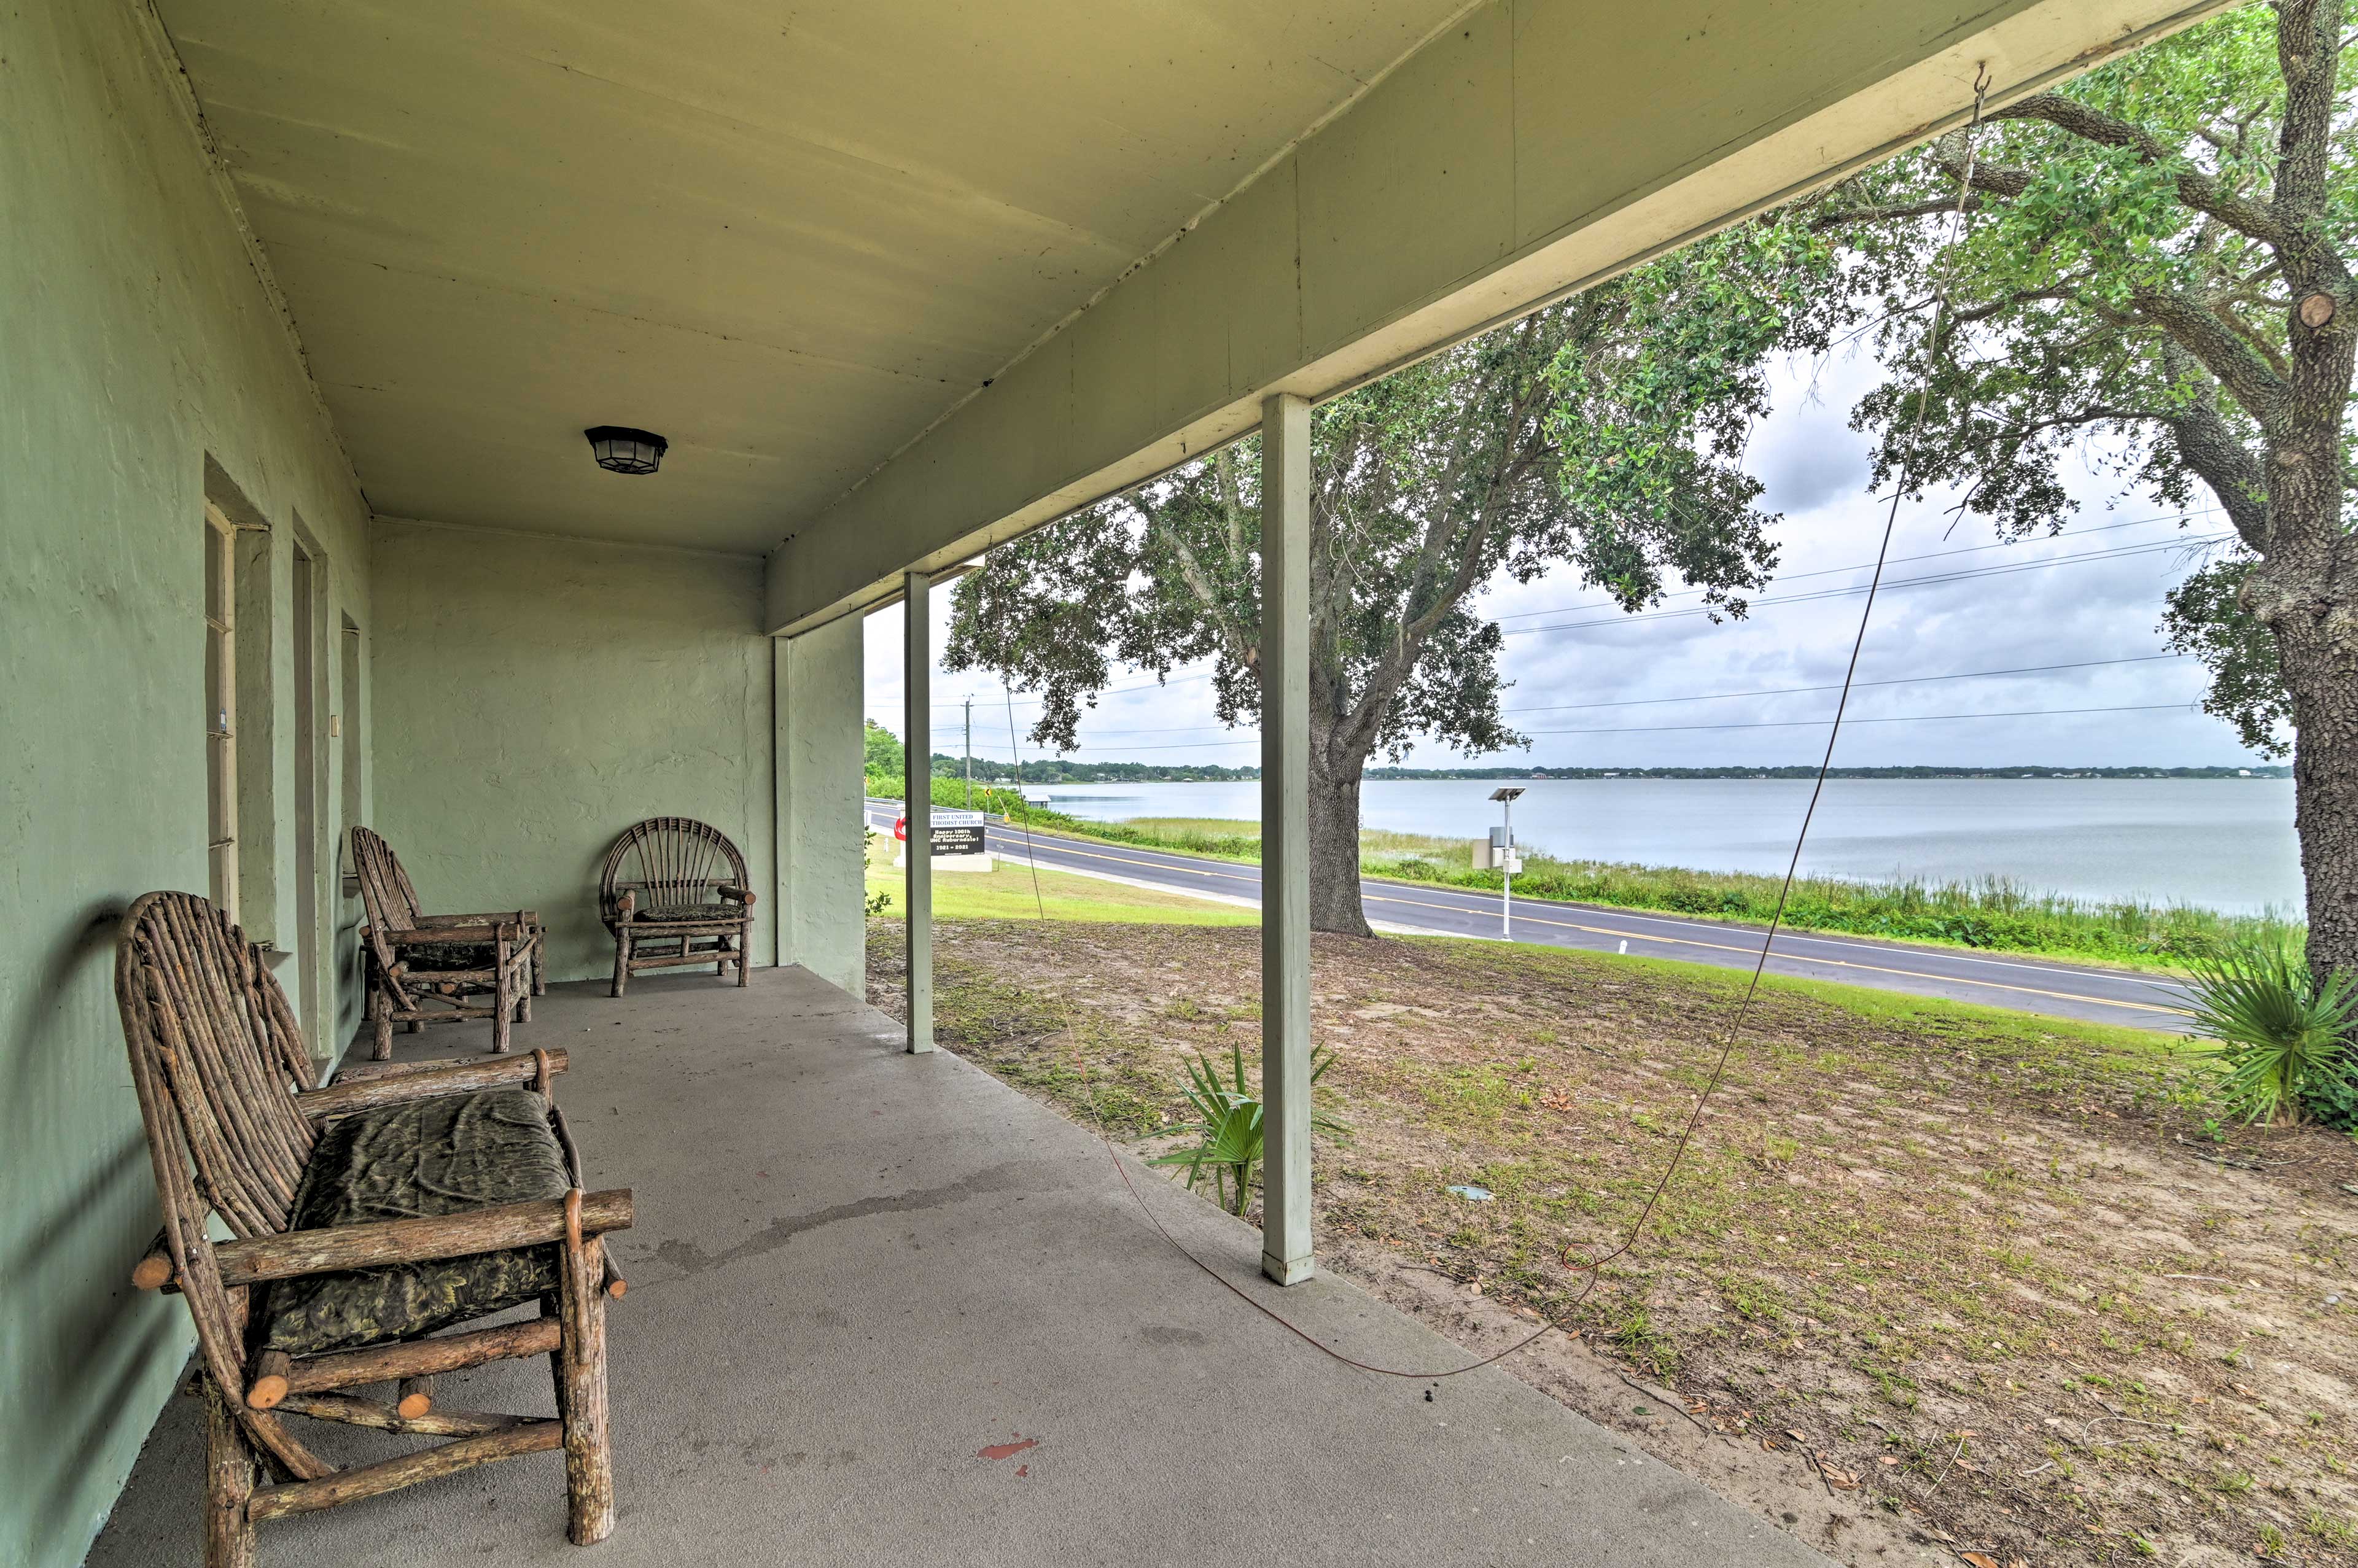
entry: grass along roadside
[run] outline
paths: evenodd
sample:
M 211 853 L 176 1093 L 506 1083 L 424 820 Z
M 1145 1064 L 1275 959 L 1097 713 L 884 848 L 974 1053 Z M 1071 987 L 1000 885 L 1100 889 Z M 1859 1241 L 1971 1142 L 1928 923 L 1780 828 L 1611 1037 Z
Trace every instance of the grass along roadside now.
M 2306 927 L 2272 915 L 2234 915 L 2193 906 L 2082 900 L 2029 890 L 2000 877 L 1976 882 L 1863 881 L 1806 877 L 1796 883 L 1783 920 L 1789 927 L 1968 949 L 2004 951 L 2144 968 L 2176 969 L 2187 959 L 2237 942 L 2299 944 Z M 1519 895 L 1738 923 L 1765 924 L 1775 911 L 1780 879 L 1772 876 L 1557 859 L 1528 851 L 1515 886 Z M 1046 831 L 1101 842 L 1256 863 L 1260 849 L 1258 822 L 1215 818 L 1143 817 L 1118 823 L 1086 821 L 978 786 L 975 804 Z M 1366 876 L 1497 892 L 1500 873 L 1472 868 L 1472 840 L 1368 829 L 1361 835 L 1361 869 Z M 962 784 L 936 779 L 936 804 L 955 805 L 963 799 Z
M 1581 1260 L 1608 1249 L 1635 1219 L 1706 1076 L 1743 980 L 1691 966 L 1444 937 L 1363 942 L 1321 936 L 1315 944 L 1314 1031 L 1338 1052 L 1331 1106 L 1356 1136 L 1316 1147 L 1316 1217 L 1325 1257 L 1446 1333 L 1470 1310 L 1557 1317 L 1616 1366 L 1678 1392 L 1684 1414 L 1626 1397 L 1579 1409 L 1642 1437 L 1667 1422 L 1813 1457 L 1802 1478 L 1830 1513 L 1813 1544 L 1861 1563 L 1878 1519 L 2009 1563 L 2298 1561 L 2358 1563 L 2358 1340 L 2350 1332 L 2358 1240 L 2358 1144 L 2318 1130 L 2210 1131 L 2186 1062 L 2151 1034 L 1772 977 L 1694 1143 L 1642 1240 L 1575 1309 Z M 1184 1055 L 1258 1038 L 1256 938 L 1241 929 L 948 920 L 936 935 L 936 1025 L 943 1044 L 1141 1153 L 1168 1146 Z M 871 998 L 895 1005 L 897 925 L 874 926 Z M 1531 1364 L 1509 1368 L 1576 1404 Z M 1488 1203 L 1452 1195 L 1453 1184 L 1488 1189 Z
M 1258 911 L 1168 892 L 1041 869 L 1035 884 L 1032 869 L 1021 862 L 1000 860 L 990 872 L 941 872 L 934 880 L 934 907 L 936 920 L 1016 919 L 1192 925 L 1258 925 Z M 890 837 L 871 832 L 866 870 L 866 893 L 879 914 L 896 918 L 903 914 L 903 873 L 892 866 L 895 846 Z

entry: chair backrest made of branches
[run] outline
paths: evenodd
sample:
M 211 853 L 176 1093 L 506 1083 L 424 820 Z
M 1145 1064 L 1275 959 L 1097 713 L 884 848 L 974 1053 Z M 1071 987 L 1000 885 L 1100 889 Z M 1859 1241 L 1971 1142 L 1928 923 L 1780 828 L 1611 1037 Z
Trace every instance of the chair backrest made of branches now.
M 748 887 L 747 865 L 738 848 L 718 829 L 691 818 L 666 816 L 642 821 L 624 832 L 610 851 L 602 870 L 600 889 L 600 915 L 610 930 L 617 924 L 617 907 L 624 892 L 638 892 L 640 908 L 719 903 L 714 890 L 723 884 Z
M 293 1469 L 317 1471 L 318 1465 L 273 1418 L 243 1408 L 243 1313 L 216 1265 L 206 1222 L 213 1215 L 242 1239 L 285 1231 L 316 1134 L 294 1091 L 314 1087 L 313 1065 L 285 994 L 243 932 L 209 901 L 189 893 L 158 891 L 135 901 L 118 929 L 115 989 L 133 1077 L 155 1171 L 168 1253 L 197 1327 L 206 1367 L 254 1438 Z
M 397 957 L 386 933 L 415 930 L 422 910 L 416 891 L 389 842 L 371 829 L 357 826 L 350 830 L 353 861 L 367 916 L 368 937 L 378 975 L 391 987 L 401 1005 L 407 1005 L 407 997 L 396 976 Z

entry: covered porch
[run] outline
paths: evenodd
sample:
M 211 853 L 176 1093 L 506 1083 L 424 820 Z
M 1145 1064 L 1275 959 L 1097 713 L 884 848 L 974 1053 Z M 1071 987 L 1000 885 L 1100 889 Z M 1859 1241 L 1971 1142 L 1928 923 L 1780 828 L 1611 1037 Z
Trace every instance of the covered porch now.
M 1227 1547 L 1309 1562 L 1803 1562 L 1806 1552 L 1493 1370 L 1425 1388 L 1351 1370 L 1282 1331 L 1162 1244 L 1091 1137 L 929 1046 L 923 849 L 912 857 L 913 1017 L 905 1030 L 863 1006 L 862 615 L 905 603 L 913 796 L 927 788 L 926 595 L 989 546 L 1244 435 L 1265 438 L 1265 1237 L 1152 1181 L 1145 1200 L 1227 1277 L 1363 1359 L 1451 1366 L 1462 1354 L 1316 1270 L 1308 1188 L 1307 448 L 1314 404 L 1885 155 L 2067 75 L 2216 10 L 2218 0 L 1680 0 L 1645 8 L 1561 0 L 1195 0 L 1177 5 L 373 5 L 362 0 L 30 0 L 0 16 L 11 128 L 0 147 L 0 646 L 10 752 L 0 803 L 0 1564 L 195 1561 L 199 1475 L 179 1382 L 193 1339 L 181 1303 L 129 1286 L 159 1217 L 112 984 L 116 923 L 149 890 L 202 892 L 261 948 L 324 1072 L 356 1033 L 364 989 L 346 844 L 365 825 L 399 850 L 429 911 L 538 911 L 555 990 L 514 1041 L 572 1052 L 561 1091 L 597 1179 L 636 1189 L 640 1221 L 615 1247 L 634 1290 L 611 1316 L 622 1528 L 605 1551 L 631 1562 L 1179 1561 Z M 749 989 L 649 978 L 612 1002 L 595 885 L 617 834 L 658 815 L 708 822 L 741 848 L 757 900 Z M 265 1562 L 563 1555 L 548 1467 L 533 1460 L 267 1529 Z M 668 439 L 655 472 L 601 468 L 583 437 L 619 425 Z M 400 1054 L 481 1051 L 486 1030 L 398 1037 Z
M 630 1563 L 1182 1563 L 1254 1556 L 1299 1564 L 1812 1564 L 1818 1553 L 1494 1367 L 1437 1382 L 1374 1376 L 1318 1353 L 1208 1278 L 1155 1234 L 1096 1138 L 948 1053 L 908 1058 L 900 1023 L 799 968 L 763 970 L 744 991 L 706 976 L 645 979 L 617 1002 L 596 982 L 556 987 L 518 1031 L 517 1047 L 567 1046 L 574 1065 L 557 1090 L 589 1153 L 591 1182 L 636 1184 L 638 1224 L 611 1243 L 631 1288 L 609 1314 L 620 1519 L 600 1555 Z M 278 1522 L 262 1537 L 265 1563 L 571 1562 L 553 1454 L 471 1471 L 435 1487 Z M 1331 1275 L 1287 1292 L 1260 1278 L 1258 1232 L 1136 1166 L 1136 1189 L 1187 1249 L 1322 1341 L 1356 1358 L 1411 1369 L 1461 1367 L 1470 1354 Z M 168 1406 L 88 1563 L 115 1568 L 194 1560 L 191 1490 L 203 1452 L 200 1405 L 184 1398 Z M 534 1410 L 550 1400 L 540 1365 L 507 1363 L 446 1377 L 438 1394 L 454 1407 Z M 402 1441 L 364 1433 L 343 1444 L 354 1458 L 397 1451 Z

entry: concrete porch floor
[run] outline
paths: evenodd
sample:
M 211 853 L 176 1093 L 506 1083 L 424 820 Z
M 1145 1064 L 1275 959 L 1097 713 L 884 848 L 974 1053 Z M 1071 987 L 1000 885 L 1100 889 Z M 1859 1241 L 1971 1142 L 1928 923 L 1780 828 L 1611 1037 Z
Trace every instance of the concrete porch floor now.
M 557 1085 L 595 1184 L 635 1187 L 638 1225 L 612 1243 L 632 1288 L 609 1314 L 620 1520 L 611 1540 L 584 1555 L 565 1542 L 562 1455 L 532 1455 L 340 1509 L 264 1525 L 262 1563 L 1174 1564 L 1237 1559 L 1324 1564 L 1824 1564 L 1810 1549 L 1494 1368 L 1433 1385 L 1361 1373 L 1312 1349 L 1206 1278 L 1154 1235 L 1093 1137 L 950 1054 L 904 1055 L 892 1021 L 803 970 L 758 971 L 747 990 L 693 975 L 643 979 L 618 1002 L 597 982 L 555 988 L 515 1044 L 568 1047 L 573 1069 Z M 1136 1183 L 1174 1237 L 1319 1338 L 1365 1360 L 1419 1368 L 1460 1365 L 1466 1353 L 1342 1281 L 1325 1277 L 1286 1292 L 1259 1281 L 1257 1233 L 1161 1179 L 1134 1168 Z M 88 1563 L 105 1568 L 198 1563 L 199 1408 L 183 1398 L 166 1410 Z M 492 1367 L 441 1380 L 443 1404 L 538 1412 L 553 1407 L 538 1362 Z M 487 1025 L 395 1036 L 402 1058 L 481 1050 Z M 402 1440 L 301 1422 L 330 1454 L 380 1454 Z

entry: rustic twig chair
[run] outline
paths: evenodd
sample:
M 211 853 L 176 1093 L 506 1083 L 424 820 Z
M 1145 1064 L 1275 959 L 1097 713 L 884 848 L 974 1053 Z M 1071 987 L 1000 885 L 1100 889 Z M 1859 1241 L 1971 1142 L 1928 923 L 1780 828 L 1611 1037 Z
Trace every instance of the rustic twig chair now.
M 393 1024 L 405 1022 L 413 1033 L 427 1024 L 491 1018 L 493 1052 L 509 1051 L 513 1021 L 529 1022 L 532 996 L 546 994 L 544 929 L 534 911 L 433 915 L 424 914 L 413 885 L 388 842 L 369 828 L 355 826 L 350 832 L 353 862 L 366 909 L 367 1003 L 374 1061 L 391 1058 Z M 490 994 L 490 1004 L 469 1000 Z
M 611 1532 L 613 1506 L 605 1365 L 604 1301 L 623 1292 L 600 1238 L 633 1223 L 629 1189 L 585 1193 L 579 1157 L 548 1088 L 566 1054 L 554 1050 L 501 1062 L 403 1065 L 320 1089 L 284 994 L 255 950 L 212 904 L 190 893 L 149 892 L 131 906 L 117 937 L 116 994 L 166 1224 L 132 1274 L 135 1285 L 181 1293 L 195 1323 L 207 1419 L 207 1568 L 244 1568 L 253 1562 L 256 1521 L 361 1499 L 492 1460 L 564 1448 L 572 1541 L 588 1545 Z M 557 1419 L 443 1410 L 433 1402 L 432 1377 L 496 1359 L 546 1355 L 555 1363 Z M 288 1429 L 287 1414 L 449 1441 L 341 1470 L 318 1456 Z M 434 1333 L 537 1300 L 538 1319 L 447 1334 Z M 394 1400 L 364 1399 L 346 1390 L 395 1381 Z M 234 1238 L 210 1238 L 214 1216 Z
M 600 915 L 617 943 L 611 995 L 622 997 L 631 975 L 648 969 L 712 963 L 722 977 L 733 962 L 739 986 L 747 984 L 747 964 L 755 901 L 743 856 L 728 838 L 706 824 L 683 817 L 657 817 L 635 824 L 618 839 L 606 858 L 600 886 Z

